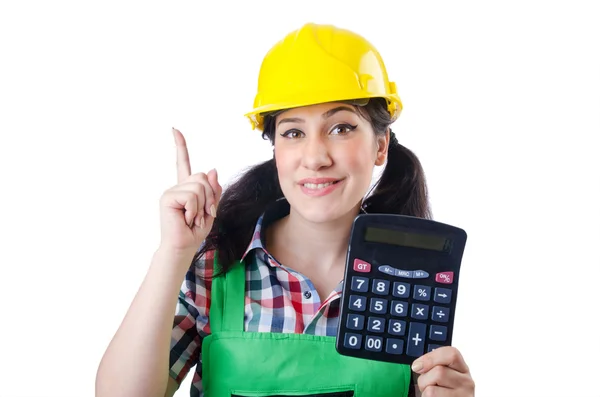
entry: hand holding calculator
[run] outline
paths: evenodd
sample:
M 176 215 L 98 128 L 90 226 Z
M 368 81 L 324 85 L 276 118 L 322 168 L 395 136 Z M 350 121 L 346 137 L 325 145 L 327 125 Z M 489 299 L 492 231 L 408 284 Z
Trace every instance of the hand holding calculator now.
M 366 214 L 357 216 L 354 222 L 347 257 L 340 320 L 335 347 L 340 354 L 381 361 L 409 364 L 422 355 L 438 347 L 451 345 L 461 260 L 467 237 L 465 231 L 456 227 L 433 221 L 409 216 L 382 214 Z

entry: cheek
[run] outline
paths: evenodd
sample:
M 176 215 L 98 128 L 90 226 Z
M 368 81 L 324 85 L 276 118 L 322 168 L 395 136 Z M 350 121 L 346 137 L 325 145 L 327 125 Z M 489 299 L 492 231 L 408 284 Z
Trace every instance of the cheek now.
M 359 141 L 339 153 L 338 160 L 349 171 L 355 174 L 366 174 L 371 175 L 375 162 L 376 157 L 375 150 L 371 150 L 372 143 L 370 142 Z
M 278 175 L 281 181 L 291 174 L 290 173 L 294 167 L 294 156 L 290 152 L 280 148 L 275 147 L 275 156 L 274 156 L 277 168 Z

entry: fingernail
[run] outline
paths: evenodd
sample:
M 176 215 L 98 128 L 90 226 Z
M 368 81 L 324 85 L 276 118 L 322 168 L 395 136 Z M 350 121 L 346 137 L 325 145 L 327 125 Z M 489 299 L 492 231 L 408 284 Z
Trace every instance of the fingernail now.
M 203 230 L 205 226 L 204 217 L 202 217 L 200 223 L 201 225 L 200 226 Z
M 197 218 L 196 216 L 195 221 L 196 226 L 200 227 L 201 223 L 201 221 L 198 216 Z
M 415 361 L 412 365 L 412 369 L 415 373 L 416 372 L 420 371 L 423 367 L 423 363 L 420 361 Z
M 212 204 L 210 208 L 210 211 L 213 218 L 217 217 L 216 216 L 216 210 L 214 204 Z

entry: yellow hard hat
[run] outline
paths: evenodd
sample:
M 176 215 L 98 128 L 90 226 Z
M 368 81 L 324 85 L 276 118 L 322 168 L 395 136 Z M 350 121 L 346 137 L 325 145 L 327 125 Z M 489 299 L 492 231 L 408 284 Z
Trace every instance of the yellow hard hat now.
M 396 91 L 395 83 L 389 81 L 386 69 L 379 52 L 364 38 L 353 32 L 330 25 L 321 25 L 310 23 L 288 34 L 285 38 L 274 45 L 264 58 L 260 69 L 257 92 L 254 102 L 254 108 L 244 115 L 250 119 L 253 129 L 263 130 L 263 113 L 296 107 L 328 102 L 381 97 L 386 99 L 392 120 L 396 119 L 402 109 L 402 103 Z

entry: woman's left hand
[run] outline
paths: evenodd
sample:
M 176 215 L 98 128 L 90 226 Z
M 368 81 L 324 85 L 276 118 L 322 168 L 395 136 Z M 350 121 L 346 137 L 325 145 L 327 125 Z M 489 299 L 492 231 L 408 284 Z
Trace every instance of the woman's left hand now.
M 417 383 L 422 397 L 473 397 L 474 393 L 475 385 L 468 368 L 461 354 L 455 347 L 445 346 L 436 349 L 422 356 L 413 362 L 412 366 L 412 370 L 419 375 Z

